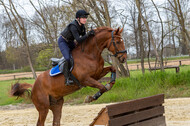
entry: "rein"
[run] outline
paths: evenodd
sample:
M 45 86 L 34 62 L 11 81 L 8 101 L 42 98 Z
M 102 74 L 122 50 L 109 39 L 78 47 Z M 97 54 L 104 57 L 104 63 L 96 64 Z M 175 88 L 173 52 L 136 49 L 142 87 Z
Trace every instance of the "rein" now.
M 112 38 L 111 42 L 108 48 L 108 51 L 110 47 L 113 42 L 113 44 L 115 48 L 115 52 L 117 52 L 113 55 L 109 55 L 112 56 L 117 57 L 118 55 L 118 54 L 122 53 L 123 55 L 122 55 L 118 58 L 122 57 L 125 53 L 127 53 L 127 50 L 118 51 L 118 49 L 114 40 L 114 29 L 111 34 Z

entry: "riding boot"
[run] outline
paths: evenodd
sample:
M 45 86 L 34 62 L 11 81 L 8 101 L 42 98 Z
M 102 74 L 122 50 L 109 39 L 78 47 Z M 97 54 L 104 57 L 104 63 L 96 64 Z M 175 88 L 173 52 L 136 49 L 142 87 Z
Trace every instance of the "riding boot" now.
M 65 83 L 66 85 L 70 85 L 73 84 L 73 80 L 70 79 L 70 75 L 71 75 L 69 68 L 69 61 L 66 61 L 64 65 L 64 69 Z

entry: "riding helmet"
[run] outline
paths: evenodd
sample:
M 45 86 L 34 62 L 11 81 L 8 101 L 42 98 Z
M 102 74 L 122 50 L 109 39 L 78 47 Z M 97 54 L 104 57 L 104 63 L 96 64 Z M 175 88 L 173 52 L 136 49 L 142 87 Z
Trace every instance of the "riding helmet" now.
M 88 13 L 84 10 L 78 10 L 76 13 L 76 18 L 87 18 L 89 14 L 90 13 Z

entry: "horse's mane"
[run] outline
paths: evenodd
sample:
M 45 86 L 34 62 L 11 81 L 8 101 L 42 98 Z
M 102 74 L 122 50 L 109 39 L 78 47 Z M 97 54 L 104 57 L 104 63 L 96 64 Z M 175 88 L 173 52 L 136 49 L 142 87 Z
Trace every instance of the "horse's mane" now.
M 109 31 L 113 31 L 113 29 L 109 27 L 105 26 L 101 27 L 97 27 L 99 28 L 95 29 L 96 34 L 97 33 L 101 32 L 105 30 Z
M 113 29 L 109 27 L 105 26 L 101 27 L 99 27 L 95 29 L 94 28 L 95 34 L 96 36 L 97 34 L 102 32 L 103 31 L 109 31 L 109 32 L 113 31 Z M 88 43 L 89 39 L 86 40 L 84 41 Z M 92 39 L 92 37 L 89 38 Z M 82 45 L 82 43 L 79 44 Z

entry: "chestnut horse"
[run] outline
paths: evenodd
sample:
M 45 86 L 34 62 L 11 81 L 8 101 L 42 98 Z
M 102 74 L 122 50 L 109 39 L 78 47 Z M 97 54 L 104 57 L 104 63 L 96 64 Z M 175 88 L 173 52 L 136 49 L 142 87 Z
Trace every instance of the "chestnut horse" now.
M 116 71 L 114 66 L 104 67 L 104 61 L 101 55 L 102 51 L 106 48 L 116 56 L 121 63 L 126 61 L 127 56 L 123 40 L 122 41 L 121 32 L 124 30 L 119 28 L 115 30 L 111 28 L 107 27 L 102 27 L 95 29 L 95 36 L 89 38 L 85 41 L 83 46 L 78 45 L 72 52 L 72 54 L 74 61 L 74 68 L 72 71 L 72 73 L 80 83 L 83 86 L 89 86 L 94 88 L 98 88 L 100 90 L 93 96 L 87 97 L 86 102 L 91 102 L 98 99 L 103 93 L 111 89 L 115 81 Z M 38 121 L 37 122 L 37 126 L 44 126 L 44 123 L 49 110 L 50 109 L 53 113 L 53 126 L 60 126 L 60 123 L 62 108 L 64 101 L 63 97 L 76 91 L 81 87 L 76 84 L 69 86 L 64 85 L 65 79 L 63 73 L 53 77 L 49 76 L 49 69 L 38 76 L 37 80 L 35 81 L 34 85 L 25 83 L 21 84 L 17 83 L 12 86 L 11 91 L 12 96 L 23 96 L 24 92 L 30 90 L 27 88 L 32 88 L 31 93 L 31 97 L 32 101 L 36 108 L 39 113 Z M 97 81 L 108 73 L 108 72 L 112 72 L 110 84 L 103 85 Z

